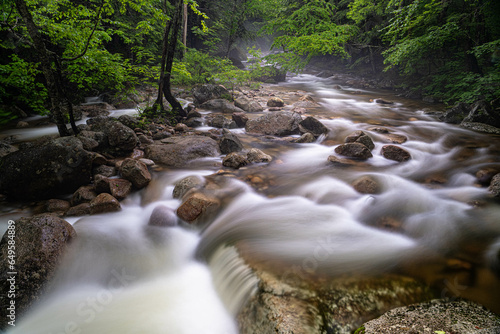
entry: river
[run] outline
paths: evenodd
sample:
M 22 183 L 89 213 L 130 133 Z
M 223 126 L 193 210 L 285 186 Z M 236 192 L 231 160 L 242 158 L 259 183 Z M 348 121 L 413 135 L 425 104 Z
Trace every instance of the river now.
M 191 169 L 157 169 L 150 187 L 123 200 L 121 212 L 87 217 L 69 219 L 79 236 L 52 283 L 54 288 L 10 333 L 238 333 L 235 314 L 257 286 L 251 270 L 243 263 L 232 245 L 237 245 L 246 257 L 283 273 L 293 268 L 320 275 L 370 274 L 397 271 L 423 280 L 441 291 L 443 296 L 460 296 L 479 302 L 500 313 L 500 282 L 490 269 L 500 271 L 496 256 L 500 248 L 500 203 L 490 198 L 487 188 L 478 186 L 475 174 L 480 169 L 500 166 L 500 141 L 498 137 L 482 134 L 437 121 L 432 113 L 436 107 L 397 97 L 392 92 L 360 90 L 356 87 L 338 86 L 334 79 L 302 74 L 270 88 L 292 94 L 297 91 L 309 92 L 319 104 L 311 111 L 330 131 L 313 144 L 292 144 L 273 140 L 261 141 L 239 129 L 234 131 L 242 140 L 246 148 L 256 147 L 273 156 L 271 165 L 251 165 L 220 177 L 222 189 L 230 194 L 221 211 L 208 226 L 201 229 L 182 224 L 178 227 L 163 229 L 146 225 L 155 206 L 164 205 L 175 209 L 182 203 L 172 197 L 174 183 L 188 175 L 210 176 L 221 169 L 220 158 L 208 159 L 192 165 Z M 374 141 L 373 159 L 348 167 L 331 164 L 327 160 L 348 135 L 357 130 L 365 131 Z M 408 138 L 401 146 L 411 153 L 412 159 L 402 164 L 384 158 L 379 152 L 389 141 L 380 128 Z M 350 185 L 361 176 L 369 176 L 378 182 L 380 190 L 375 194 L 362 194 Z M 369 100 L 381 97 L 395 104 L 378 104 Z

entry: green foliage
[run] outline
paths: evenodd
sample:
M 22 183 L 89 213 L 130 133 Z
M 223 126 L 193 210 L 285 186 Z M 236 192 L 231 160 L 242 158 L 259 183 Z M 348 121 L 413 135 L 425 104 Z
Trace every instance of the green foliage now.
M 11 62 L 4 65 L 0 65 L 0 104 L 8 104 L 12 105 L 19 104 L 27 107 L 34 112 L 41 114 L 46 114 L 47 110 L 45 105 L 45 101 L 47 97 L 47 91 L 43 85 L 35 80 L 36 77 L 40 72 L 36 63 L 30 63 L 13 54 L 10 58 Z M 4 110 L 2 117 L 9 118 Z

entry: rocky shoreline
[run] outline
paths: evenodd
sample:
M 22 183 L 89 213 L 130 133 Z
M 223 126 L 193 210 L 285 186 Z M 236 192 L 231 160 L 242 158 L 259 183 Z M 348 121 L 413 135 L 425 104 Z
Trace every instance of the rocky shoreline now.
M 231 93 L 220 86 L 207 85 L 192 91 L 193 104 L 188 107 L 188 118 L 175 125 L 145 121 L 131 116 L 110 117 L 97 115 L 78 127 L 82 130 L 77 137 L 45 138 L 16 147 L 4 142 L 1 147 L 0 168 L 0 193 L 3 200 L 36 201 L 32 211 L 33 216 L 16 221 L 29 234 L 16 236 L 21 255 L 18 261 L 24 262 L 20 285 L 26 295 L 18 305 L 20 314 L 39 298 L 49 283 L 58 260 L 76 233 L 63 217 L 99 214 L 121 210 L 120 202 L 132 193 L 145 188 L 152 182 L 156 169 L 189 167 L 193 160 L 221 157 L 215 164 L 221 170 L 203 179 L 189 177 L 179 181 L 174 190 L 174 196 L 182 201 L 176 213 L 167 210 L 154 212 L 149 223 L 156 226 L 173 226 L 179 219 L 187 224 L 201 225 L 210 220 L 232 196 L 219 185 L 228 177 L 239 177 L 258 190 L 266 183 L 261 175 L 237 175 L 235 171 L 251 164 L 262 166 L 273 163 L 274 157 L 257 148 L 246 149 L 239 138 L 227 129 L 242 128 L 257 139 L 297 145 L 313 142 L 328 131 L 316 117 L 306 115 L 309 109 L 318 107 L 312 96 L 299 91 L 288 94 L 265 90 L 240 92 L 233 103 L 225 99 Z M 289 283 L 266 269 L 253 266 L 260 281 L 258 291 L 238 316 L 241 333 L 351 333 L 365 322 L 394 308 L 431 300 L 438 296 L 424 284 L 403 276 L 391 275 L 367 280 L 327 282 L 326 288 L 305 280 Z M 345 138 L 328 159 L 328 163 L 344 166 L 358 165 L 371 158 L 374 145 L 369 133 L 357 131 Z M 407 139 L 382 127 L 374 127 L 369 130 L 384 135 L 387 141 L 382 150 L 383 157 L 401 163 L 411 159 L 411 155 L 399 145 Z M 493 197 L 500 197 L 500 175 L 498 170 L 483 170 L 476 175 L 480 184 L 489 187 Z M 377 193 L 377 179 L 363 178 L 355 181 L 353 187 L 360 193 Z M 484 119 L 471 116 L 471 112 L 461 107 L 464 123 L 476 123 Z M 8 289 L 6 261 L 2 261 L 2 290 Z M 493 319 L 493 324 L 480 326 L 498 329 L 500 319 L 485 311 L 484 316 Z M 3 259 L 8 256 L 6 233 L 0 244 Z M 215 129 L 200 132 L 194 128 L 206 123 Z M 487 106 L 472 108 L 483 117 Z M 4 293 L 0 305 L 9 306 Z M 203 113 L 199 110 L 218 111 L 214 115 Z M 457 115 L 458 111 L 453 109 L 444 116 Z M 439 322 L 433 330 L 445 330 Z M 382 99 L 375 103 L 392 103 Z M 370 327 L 367 323 L 364 330 L 368 333 Z

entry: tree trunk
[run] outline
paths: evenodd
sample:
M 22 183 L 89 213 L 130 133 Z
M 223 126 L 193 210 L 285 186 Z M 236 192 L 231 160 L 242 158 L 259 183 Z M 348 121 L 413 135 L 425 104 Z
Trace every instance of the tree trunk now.
M 183 12 L 183 33 L 182 42 L 184 46 L 183 52 L 183 56 L 184 56 L 186 51 L 187 45 L 187 37 L 188 19 L 188 10 L 187 3 L 184 3 Z
M 171 73 L 179 32 L 182 21 L 183 0 L 177 0 L 175 7 L 175 11 L 171 22 L 167 23 L 163 44 L 163 53 L 165 56 L 164 58 L 162 54 L 162 62 L 160 66 L 161 70 L 160 77 L 160 89 L 158 98 L 155 104 L 159 102 L 160 97 L 162 92 L 172 108 L 174 116 L 186 117 L 186 113 L 180 104 L 171 92 Z
M 51 104 L 51 110 L 59 132 L 60 136 L 69 136 L 70 134 L 65 124 L 66 123 L 63 116 L 63 107 L 65 100 L 61 95 L 57 85 L 57 79 L 56 75 L 52 69 L 50 56 L 40 33 L 24 0 L 14 0 L 17 9 L 26 24 L 28 32 L 32 40 L 39 59 L 41 63 L 43 73 L 46 81 L 46 85 Z
M 171 20 L 167 22 L 165 27 L 163 43 L 162 50 L 162 56 L 160 64 L 160 78 L 159 82 L 158 95 L 156 100 L 153 106 L 153 110 L 158 110 L 164 112 L 163 99 L 163 93 L 165 73 L 165 65 L 167 56 L 168 42 L 168 38 L 170 31 L 172 21 Z

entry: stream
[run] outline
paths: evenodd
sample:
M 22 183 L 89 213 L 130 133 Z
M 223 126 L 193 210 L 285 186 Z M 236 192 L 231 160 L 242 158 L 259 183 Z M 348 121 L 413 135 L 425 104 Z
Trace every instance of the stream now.
M 496 255 L 500 249 L 500 202 L 491 198 L 487 188 L 478 186 L 475 174 L 480 169 L 500 166 L 500 141 L 498 136 L 486 135 L 437 121 L 433 113 L 436 106 L 398 97 L 391 92 L 363 90 L 338 84 L 335 80 L 303 73 L 271 88 L 292 96 L 298 91 L 310 93 L 318 105 L 308 111 L 329 129 L 328 134 L 309 144 L 292 144 L 274 140 L 261 140 L 238 129 L 232 131 L 240 137 L 246 149 L 256 147 L 274 157 L 270 165 L 250 165 L 232 172 L 219 183 L 229 195 L 221 211 L 210 224 L 201 229 L 184 224 L 169 229 L 146 225 L 155 206 L 162 205 L 175 209 L 182 203 L 172 195 L 175 183 L 188 175 L 209 176 L 221 170 L 221 158 L 212 158 L 193 163 L 191 169 L 156 169 L 152 185 L 122 201 L 122 212 L 67 219 L 75 228 L 78 238 L 56 275 L 51 292 L 7 333 L 190 333 L 230 334 L 239 332 L 235 317 L 249 296 L 255 292 L 257 280 L 238 255 L 235 246 L 254 262 L 286 275 L 302 271 L 309 274 L 332 276 L 397 272 L 423 280 L 442 292 L 442 296 L 458 296 L 477 301 L 500 314 L 500 282 L 491 267 L 500 275 L 500 263 Z M 330 164 L 328 158 L 347 136 L 358 130 L 366 132 L 374 141 L 373 158 L 349 167 Z M 386 128 L 390 134 L 408 137 L 402 145 L 413 158 L 403 164 L 384 158 L 380 153 L 382 146 L 391 143 L 380 128 Z M 377 181 L 380 189 L 376 194 L 361 194 L 350 185 L 362 176 L 369 176 Z M 392 100 L 395 104 L 378 104 L 370 100 L 377 98 Z M 25 138 L 33 139 L 31 129 L 23 129 Z M 253 118 L 261 114 L 249 114 Z

